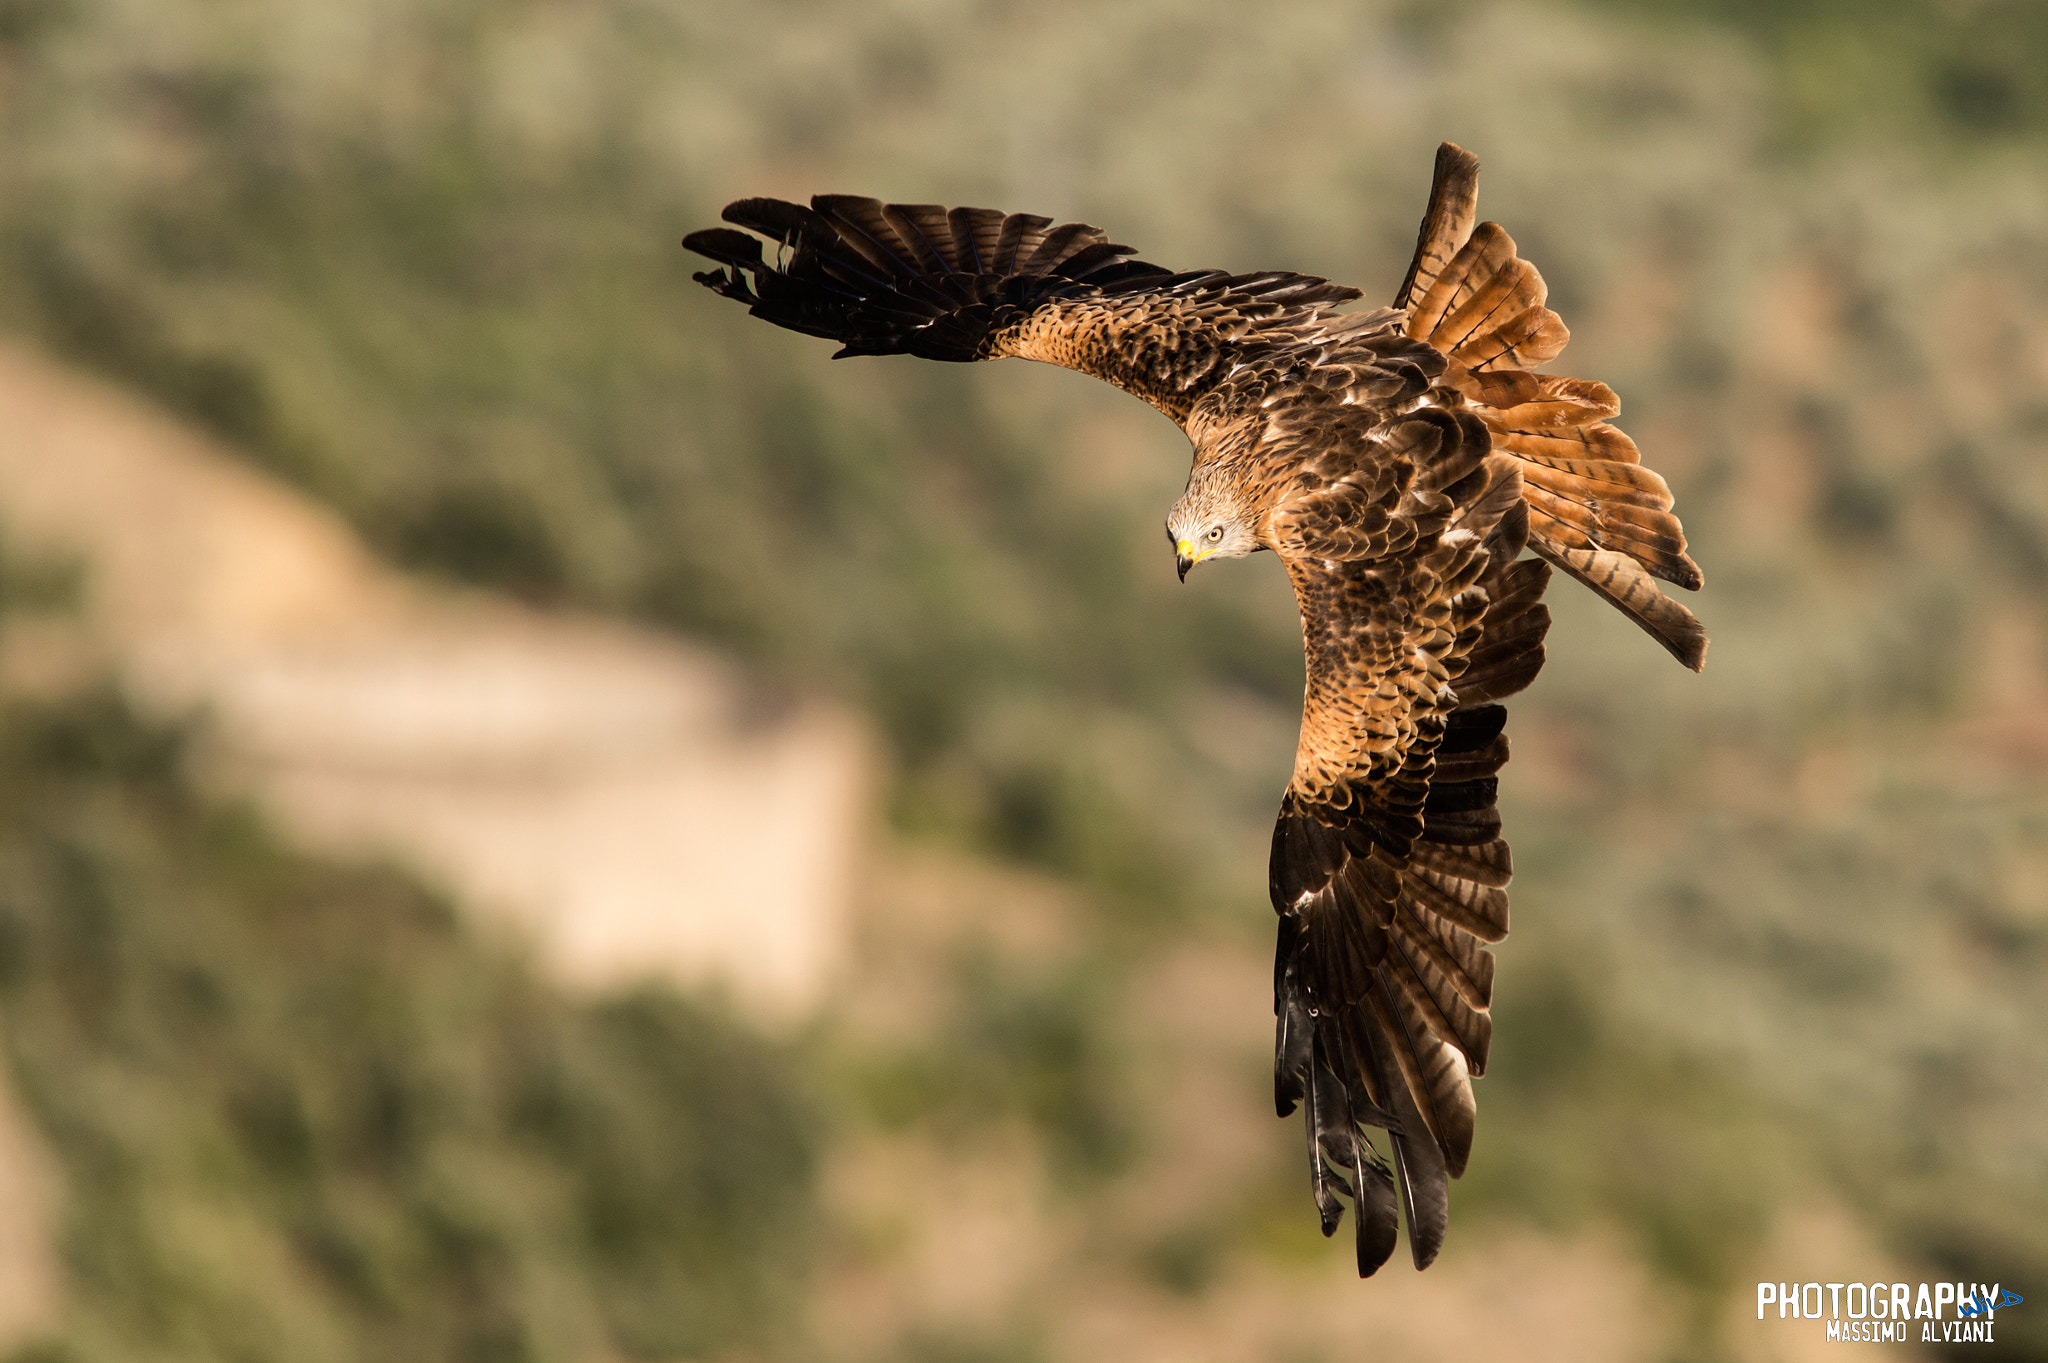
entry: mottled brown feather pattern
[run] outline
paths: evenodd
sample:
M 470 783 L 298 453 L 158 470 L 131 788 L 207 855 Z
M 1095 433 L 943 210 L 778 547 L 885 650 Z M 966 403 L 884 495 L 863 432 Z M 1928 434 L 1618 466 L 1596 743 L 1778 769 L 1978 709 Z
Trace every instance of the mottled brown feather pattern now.
M 722 266 L 696 278 L 779 326 L 840 341 L 839 355 L 904 353 L 957 362 L 1017 356 L 1076 368 L 1143 398 L 1183 426 L 1195 448 L 1190 487 L 1243 523 L 1243 542 L 1279 553 L 1298 597 L 1307 667 L 1301 736 L 1272 842 L 1271 895 L 1279 926 L 1275 965 L 1275 1100 L 1282 1114 L 1304 1108 L 1313 1196 L 1327 1235 L 1353 1204 L 1359 1272 L 1370 1275 L 1393 1253 L 1403 1219 L 1418 1267 L 1436 1257 L 1448 1222 L 1447 1181 L 1465 1169 L 1476 1119 L 1473 1088 L 1491 1049 L 1492 944 L 1506 936 L 1511 863 L 1494 797 L 1509 750 L 1502 708 L 1541 668 L 1550 616 L 1541 601 L 1553 564 L 1609 600 L 1695 669 L 1707 643 L 1696 619 L 1651 580 L 1700 586 L 1668 488 L 1613 421 L 1620 402 L 1605 384 L 1536 372 L 1569 342 L 1539 273 L 1498 225 L 1476 222 L 1477 159 L 1444 143 L 1411 264 L 1390 309 L 1340 312 L 1360 291 L 1308 275 L 1174 272 L 1141 260 L 1094 227 L 1031 215 L 819 195 L 807 206 L 756 198 L 727 207 L 728 227 L 691 234 L 684 244 Z M 1366 1136 L 1385 1131 L 1389 1159 Z

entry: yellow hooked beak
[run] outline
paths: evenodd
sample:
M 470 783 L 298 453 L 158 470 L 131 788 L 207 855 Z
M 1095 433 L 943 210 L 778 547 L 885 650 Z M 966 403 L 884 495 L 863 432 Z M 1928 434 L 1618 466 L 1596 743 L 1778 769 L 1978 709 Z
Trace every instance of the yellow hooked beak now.
M 1204 556 L 1206 552 L 1197 552 L 1194 545 L 1186 539 L 1179 539 L 1176 544 L 1176 563 L 1179 579 L 1184 582 L 1189 569 Z

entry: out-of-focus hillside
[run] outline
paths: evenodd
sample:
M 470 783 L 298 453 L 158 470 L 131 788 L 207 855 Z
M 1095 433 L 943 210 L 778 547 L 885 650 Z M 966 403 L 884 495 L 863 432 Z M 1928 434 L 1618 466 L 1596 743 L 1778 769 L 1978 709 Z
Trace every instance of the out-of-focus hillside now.
M 986 1017 L 972 987 L 911 1060 L 840 1057 L 853 1112 L 970 1145 L 1015 1117 L 1083 1172 L 1059 1194 L 1081 1209 L 1167 1118 L 1138 1102 L 1145 1051 L 1115 1042 L 1169 940 L 1260 950 L 1264 821 L 1285 771 L 1300 675 L 1285 589 L 1269 562 L 1173 584 L 1156 529 L 1185 467 L 1181 439 L 1145 410 L 1070 373 L 824 359 L 824 345 L 771 331 L 693 287 L 676 239 L 734 196 L 839 190 L 1081 216 L 1171 264 L 1304 268 L 1390 291 L 1404 262 L 1437 139 L 1481 153 L 1481 204 L 1542 268 L 1576 338 L 1559 367 L 1614 384 L 1627 428 L 1672 482 L 1710 586 L 1696 604 L 1717 638 L 1704 677 L 1685 676 L 1628 625 L 1560 582 L 1550 669 L 1517 709 L 1505 801 L 1520 874 L 1478 1146 L 1455 1226 L 1616 1224 L 1721 1354 L 1760 1337 L 1720 1321 L 1748 1275 L 1770 1277 L 1773 1220 L 1809 1198 L 1849 1206 L 1905 1260 L 1958 1277 L 2018 1282 L 2048 1266 L 2044 712 L 2048 231 L 2040 21 L 2030 5 L 1653 3 L 1163 5 L 420 3 L 187 7 L 21 1 L 0 24 L 0 320 L 199 419 L 332 504 L 405 562 L 534 598 L 619 611 L 725 644 L 790 686 L 834 691 L 877 716 L 895 757 L 894 820 L 906 833 L 1049 868 L 1087 887 L 1067 966 Z M 1200 1299 L 1230 1279 L 1190 1246 L 1219 1242 L 1263 1265 L 1259 1217 L 1211 1209 L 1159 1244 L 1159 1277 Z
M 84 611 L 49 632 L 15 626 L 0 643 L 0 679 L 45 684 L 98 662 L 161 719 L 204 722 L 196 753 L 216 789 L 255 799 L 288 836 L 333 855 L 397 859 L 422 870 L 479 917 L 509 927 L 555 980 L 590 989 L 658 979 L 724 986 L 756 1017 L 792 1022 L 813 1010 L 841 966 L 857 851 L 866 831 L 866 754 L 859 721 L 840 707 L 766 693 L 713 651 L 584 614 L 530 609 L 484 594 L 410 579 L 378 561 L 335 514 L 133 397 L 6 346 L 0 349 L 0 500 L 17 547 L 79 561 Z
M 255 811 L 206 798 L 182 773 L 185 736 L 139 717 L 110 686 L 85 679 L 54 694 L 0 699 L 0 1006 L 11 1086 L 37 1137 L 8 1136 L 7 1356 L 20 1360 L 690 1357 L 787 1341 L 807 1255 L 798 1232 L 810 1203 L 815 1128 L 788 1056 L 729 1019 L 656 988 L 592 1003 L 558 998 L 524 961 L 462 929 L 449 905 L 394 871 L 314 860 L 285 847 Z M 1 632 L 48 611 L 58 573 L 11 557 L 0 574 Z M 23 1197 L 23 1180 L 48 1171 L 57 1186 Z

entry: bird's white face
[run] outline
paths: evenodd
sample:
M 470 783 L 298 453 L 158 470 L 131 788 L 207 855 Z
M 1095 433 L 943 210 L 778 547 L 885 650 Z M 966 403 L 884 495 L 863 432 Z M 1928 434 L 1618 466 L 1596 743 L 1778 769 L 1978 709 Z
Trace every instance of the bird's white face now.
M 1179 576 L 1183 581 L 1192 565 L 1209 560 L 1243 557 L 1259 547 L 1254 532 L 1231 507 L 1218 504 L 1205 504 L 1184 496 L 1169 515 L 1166 527 L 1168 539 L 1173 544 Z

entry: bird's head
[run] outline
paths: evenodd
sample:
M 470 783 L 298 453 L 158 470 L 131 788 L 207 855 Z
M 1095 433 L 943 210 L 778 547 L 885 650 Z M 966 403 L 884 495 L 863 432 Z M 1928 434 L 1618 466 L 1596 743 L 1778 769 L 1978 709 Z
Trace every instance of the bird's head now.
M 1167 537 L 1174 549 L 1179 577 L 1184 581 L 1190 568 L 1203 561 L 1243 557 L 1259 547 L 1256 534 L 1249 520 L 1228 494 L 1228 487 L 1196 477 L 1170 511 L 1166 524 Z

